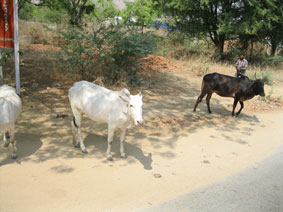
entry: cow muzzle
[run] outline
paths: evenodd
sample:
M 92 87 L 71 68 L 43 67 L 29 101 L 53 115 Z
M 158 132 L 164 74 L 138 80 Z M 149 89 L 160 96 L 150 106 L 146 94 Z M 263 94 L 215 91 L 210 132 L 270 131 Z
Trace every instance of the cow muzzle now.
M 142 126 L 144 123 L 144 121 L 142 120 L 137 120 L 135 124 L 136 125 Z

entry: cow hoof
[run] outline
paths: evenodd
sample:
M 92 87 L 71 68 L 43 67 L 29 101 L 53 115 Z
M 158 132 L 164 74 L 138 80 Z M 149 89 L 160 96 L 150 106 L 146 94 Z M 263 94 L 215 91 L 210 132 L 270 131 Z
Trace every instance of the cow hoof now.
M 107 156 L 107 160 L 109 161 L 113 161 L 113 159 L 111 155 L 109 156 Z
M 122 155 L 121 153 L 121 158 L 127 158 L 127 156 L 124 152 Z
M 79 144 L 75 144 L 74 147 L 76 148 L 80 148 L 80 145 Z
M 6 148 L 9 146 L 9 142 L 6 143 L 6 142 L 2 145 Z
M 17 155 L 16 154 L 12 154 L 11 157 L 14 161 L 17 157 Z
M 88 154 L 88 151 L 85 149 L 81 151 L 85 154 Z

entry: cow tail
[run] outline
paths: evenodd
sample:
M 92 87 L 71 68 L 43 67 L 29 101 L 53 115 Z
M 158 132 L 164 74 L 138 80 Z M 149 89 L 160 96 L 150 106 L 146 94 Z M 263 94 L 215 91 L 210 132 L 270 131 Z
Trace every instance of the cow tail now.
M 202 80 L 201 91 L 203 91 L 204 85 L 204 79 Z
M 78 128 L 78 124 L 77 126 L 74 115 L 73 118 L 73 122 L 75 127 Z

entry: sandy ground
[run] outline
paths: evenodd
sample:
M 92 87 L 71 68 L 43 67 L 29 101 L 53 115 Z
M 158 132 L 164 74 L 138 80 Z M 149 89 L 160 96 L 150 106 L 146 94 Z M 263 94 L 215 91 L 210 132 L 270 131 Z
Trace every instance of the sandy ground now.
M 273 154 L 262 161 L 240 172 L 226 178 L 218 182 L 210 184 L 201 188 L 185 194 L 171 200 L 147 208 L 140 211 L 141 212 L 176 212 L 174 211 L 183 212 L 240 212 L 238 211 L 245 212 L 279 212 L 283 211 L 283 146 L 280 146 Z
M 112 151 L 114 158 L 112 162 L 106 160 L 105 153 L 107 145 L 106 140 L 106 125 L 92 122 L 84 118 L 83 135 L 88 152 L 87 156 L 72 146 L 70 123 L 72 118 L 67 99 L 67 88 L 61 88 L 39 89 L 34 92 L 27 90 L 22 97 L 24 104 L 24 109 L 20 119 L 17 123 L 18 158 L 14 161 L 10 159 L 10 150 L 0 146 L 0 211 L 6 212 L 15 211 L 53 211 L 136 211 L 163 202 L 211 183 L 221 180 L 263 160 L 275 151 L 283 142 L 283 113 L 282 106 L 260 100 L 257 97 L 246 103 L 241 115 L 236 118 L 230 117 L 232 100 L 213 96 L 211 103 L 212 115 L 207 114 L 206 106 L 204 102 L 200 104 L 196 113 L 192 113 L 192 109 L 199 92 L 201 79 L 196 77 L 190 77 L 185 74 L 164 75 L 156 79 L 156 84 L 143 90 L 144 98 L 144 112 L 145 126 L 141 128 L 134 128 L 127 131 L 125 148 L 128 156 L 125 160 L 119 157 L 119 147 L 118 136 L 116 136 Z M 133 94 L 138 91 L 132 90 Z

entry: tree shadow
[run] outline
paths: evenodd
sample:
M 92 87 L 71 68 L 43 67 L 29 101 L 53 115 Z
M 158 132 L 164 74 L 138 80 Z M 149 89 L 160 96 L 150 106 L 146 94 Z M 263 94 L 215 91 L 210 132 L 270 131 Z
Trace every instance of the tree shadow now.
M 0 166 L 6 165 L 12 163 L 21 163 L 21 161 L 30 156 L 34 154 L 41 148 L 42 144 L 42 142 L 40 138 L 40 135 L 36 134 L 17 133 L 15 137 L 15 138 L 17 142 L 16 146 L 17 148 L 17 157 L 15 160 L 11 159 L 10 154 L 11 153 L 10 148 L 11 148 L 9 145 L 9 151 L 7 148 L 1 147 L 0 149 L 1 155 L 6 155 L 5 157 L 0 159 Z
M 145 170 L 152 170 L 152 158 L 153 154 L 169 159 L 176 157 L 174 150 L 178 141 L 182 137 L 188 137 L 192 134 L 202 132 L 207 129 L 211 128 L 217 131 L 221 137 L 228 141 L 235 142 L 245 145 L 248 143 L 240 136 L 234 137 L 230 134 L 239 131 L 241 135 L 250 136 L 255 126 L 260 124 L 260 120 L 254 115 L 247 115 L 244 110 L 238 118 L 231 117 L 231 108 L 234 100 L 227 98 L 220 98 L 215 95 L 211 101 L 212 114 L 208 114 L 206 105 L 204 100 L 199 106 L 198 109 L 194 114 L 192 111 L 200 91 L 201 80 L 190 80 L 170 74 L 164 74 L 163 78 L 154 85 L 149 88 L 132 88 L 130 93 L 135 94 L 141 90 L 143 94 L 144 108 L 143 116 L 145 121 L 144 127 L 138 128 L 128 129 L 126 135 L 125 150 L 128 157 L 125 161 L 129 163 L 139 162 Z M 98 159 L 105 160 L 105 154 L 107 147 L 107 125 L 96 123 L 87 118 L 83 118 L 82 134 L 85 139 L 85 144 L 89 152 L 89 155 L 84 155 L 79 149 L 75 149 L 72 144 L 72 136 L 71 127 L 72 115 L 67 96 L 69 87 L 63 87 L 61 88 L 52 88 L 48 89 L 40 88 L 33 92 L 28 90 L 22 94 L 22 98 L 24 107 L 21 117 L 16 126 L 17 130 L 18 152 L 19 158 L 15 161 L 29 161 L 37 163 L 59 157 L 64 158 L 76 158 L 93 157 Z M 120 158 L 119 145 L 119 136 L 116 135 L 112 150 L 113 154 L 115 160 L 124 160 Z M 70 173 L 72 169 L 61 167 L 53 167 L 52 171 L 58 173 Z M 145 141 L 152 148 L 150 153 L 145 154 L 143 150 L 140 141 Z M 0 162 L 0 166 L 14 161 L 7 157 Z M 25 137 L 22 142 L 20 137 Z M 44 148 L 41 147 L 44 141 Z M 24 134 L 28 130 L 29 134 Z

